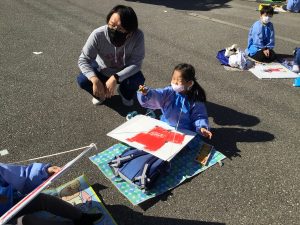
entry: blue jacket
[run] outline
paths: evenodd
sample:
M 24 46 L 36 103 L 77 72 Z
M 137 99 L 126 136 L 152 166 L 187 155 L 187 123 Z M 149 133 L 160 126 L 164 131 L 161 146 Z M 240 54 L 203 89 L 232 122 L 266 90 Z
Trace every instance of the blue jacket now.
M 8 210 L 18 201 L 25 195 L 29 193 L 49 177 L 47 170 L 50 165 L 51 164 L 34 163 L 30 165 L 26 166 L 7 164 L 0 163 L 0 196 L 8 198 L 6 202 L 0 202 L 0 217 Z
M 142 107 L 153 109 L 159 109 L 162 111 L 162 115 L 161 120 L 175 128 L 178 122 L 178 129 L 185 129 L 200 133 L 200 128 L 204 128 L 209 129 L 208 118 L 206 108 L 204 103 L 200 102 L 191 102 L 188 100 L 186 95 L 178 93 L 173 90 L 171 86 L 166 87 L 161 89 L 149 89 L 147 95 L 143 95 L 142 93 L 138 92 L 137 96 L 140 103 Z M 182 112 L 181 111 L 182 107 Z
M 258 51 L 264 48 L 273 49 L 275 46 L 275 34 L 273 24 L 270 22 L 266 24 L 264 24 L 259 20 L 254 23 L 250 29 L 248 37 L 248 46 L 246 50 L 246 53 L 251 56 L 255 55 Z
M 288 0 L 287 4 L 287 8 L 289 11 L 296 12 L 300 12 L 300 0 Z

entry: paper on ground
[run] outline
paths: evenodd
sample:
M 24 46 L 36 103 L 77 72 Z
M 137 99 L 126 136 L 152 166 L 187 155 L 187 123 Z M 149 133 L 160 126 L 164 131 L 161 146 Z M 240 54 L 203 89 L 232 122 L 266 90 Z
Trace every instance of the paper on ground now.
M 4 149 L 0 151 L 0 156 L 3 156 L 9 154 L 8 150 L 6 149 Z
M 249 69 L 254 75 L 260 79 L 280 78 L 295 78 L 299 77 L 299 75 L 289 70 L 278 62 L 272 62 L 274 63 L 262 64 L 256 64 L 254 68 Z

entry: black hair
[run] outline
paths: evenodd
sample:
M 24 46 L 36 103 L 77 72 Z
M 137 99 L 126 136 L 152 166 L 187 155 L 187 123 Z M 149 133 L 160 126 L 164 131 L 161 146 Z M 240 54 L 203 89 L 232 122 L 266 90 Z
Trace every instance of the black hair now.
M 119 14 L 121 22 L 121 26 L 127 31 L 129 32 L 133 32 L 137 30 L 138 28 L 138 20 L 135 12 L 131 7 L 122 5 L 117 5 L 109 12 L 106 18 L 106 22 L 108 23 L 112 15 L 112 14 L 117 13 Z
M 274 12 L 274 8 L 270 5 L 263 5 L 260 11 L 260 14 L 263 15 L 264 14 L 273 16 Z
M 204 90 L 196 80 L 195 74 L 195 70 L 193 66 L 189 64 L 185 63 L 182 63 L 175 66 L 174 71 L 180 71 L 183 79 L 187 82 L 191 81 L 195 82 L 194 83 L 190 89 L 186 92 L 188 99 L 195 102 L 206 102 L 206 94 Z

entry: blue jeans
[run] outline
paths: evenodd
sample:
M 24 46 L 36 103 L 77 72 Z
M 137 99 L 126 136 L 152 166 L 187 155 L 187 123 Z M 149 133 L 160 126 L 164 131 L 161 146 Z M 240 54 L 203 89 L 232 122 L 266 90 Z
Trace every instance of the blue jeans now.
M 139 85 L 143 85 L 145 81 L 145 79 L 141 71 L 140 71 L 135 74 L 122 81 L 120 84 L 119 89 L 124 98 L 128 99 L 129 100 L 133 99 L 136 94 L 136 92 L 139 88 Z M 80 73 L 77 78 L 77 81 L 80 87 L 88 92 L 94 97 L 93 92 L 92 83 L 84 74 Z M 100 73 L 99 71 L 95 69 L 94 71 L 96 75 L 103 83 L 105 86 L 105 83 L 109 78 Z
M 295 50 L 294 59 L 294 65 L 296 65 L 300 66 L 300 48 L 296 48 Z

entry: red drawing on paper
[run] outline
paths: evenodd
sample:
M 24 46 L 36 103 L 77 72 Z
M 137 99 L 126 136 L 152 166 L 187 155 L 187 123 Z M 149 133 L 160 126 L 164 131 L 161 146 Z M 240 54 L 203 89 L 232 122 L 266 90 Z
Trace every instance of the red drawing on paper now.
M 267 68 L 269 69 L 265 69 L 264 72 L 272 73 L 273 72 L 287 72 L 282 68 Z
M 168 142 L 172 142 L 178 144 L 182 144 L 185 135 L 162 128 L 163 127 L 156 126 L 156 127 L 150 130 L 149 132 L 145 133 L 140 133 L 131 138 L 127 138 L 126 140 L 132 142 L 136 142 L 144 145 L 145 149 L 152 151 L 156 151 L 161 148 L 164 144 Z

